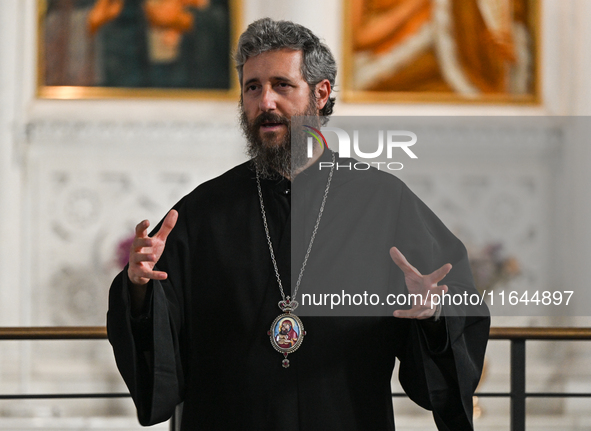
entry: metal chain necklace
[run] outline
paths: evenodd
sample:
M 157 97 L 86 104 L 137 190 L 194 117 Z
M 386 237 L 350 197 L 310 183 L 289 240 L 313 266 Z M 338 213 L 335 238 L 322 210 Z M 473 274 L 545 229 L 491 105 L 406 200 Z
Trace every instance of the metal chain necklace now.
M 282 299 L 278 304 L 283 313 L 278 316 L 273 322 L 270 329 L 267 333 L 274 349 L 283 354 L 284 358 L 281 365 L 285 368 L 289 367 L 290 362 L 287 358 L 288 354 L 297 350 L 301 345 L 306 334 L 301 319 L 292 312 L 300 305 L 295 300 L 319 225 L 324 209 L 332 178 L 335 164 L 335 154 L 332 152 L 332 164 L 320 209 L 302 265 L 298 277 L 292 296 L 285 296 L 270 236 L 263 199 L 258 169 L 256 173 L 257 186 L 262 217 L 271 258 Z

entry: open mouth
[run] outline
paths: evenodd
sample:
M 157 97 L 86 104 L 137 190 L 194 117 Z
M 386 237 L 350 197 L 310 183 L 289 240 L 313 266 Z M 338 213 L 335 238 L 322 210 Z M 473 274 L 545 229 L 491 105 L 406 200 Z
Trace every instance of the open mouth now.
M 283 123 L 273 122 L 264 122 L 260 125 L 262 131 L 274 131 L 284 126 Z

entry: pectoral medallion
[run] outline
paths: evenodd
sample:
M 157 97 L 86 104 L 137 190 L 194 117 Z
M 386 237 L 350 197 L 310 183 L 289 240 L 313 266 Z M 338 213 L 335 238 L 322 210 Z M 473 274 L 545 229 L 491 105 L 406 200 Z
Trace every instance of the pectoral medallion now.
M 332 164 L 319 212 L 305 257 L 297 280 L 293 292 L 293 297 L 286 296 L 284 292 L 270 236 L 264 204 L 260 180 L 259 171 L 256 171 L 256 176 L 257 188 L 261 210 L 262 219 L 270 255 L 282 300 L 277 303 L 283 314 L 279 315 L 273 322 L 270 329 L 267 333 L 274 349 L 283 354 L 284 358 L 281 365 L 285 368 L 290 367 L 290 362 L 287 358 L 288 354 L 297 350 L 300 346 L 306 333 L 299 317 L 292 313 L 297 308 L 298 304 L 295 298 L 300 285 L 309 255 L 320 223 L 330 186 L 335 164 L 335 154 L 332 152 Z
M 283 354 L 284 358 L 281 365 L 285 368 L 289 367 L 290 362 L 287 358 L 288 354 L 296 351 L 300 346 L 306 333 L 304 329 L 303 324 L 299 317 L 291 312 L 297 307 L 297 302 L 287 299 L 284 301 L 280 301 L 279 306 L 284 313 L 275 318 L 268 333 L 272 345 L 275 350 Z

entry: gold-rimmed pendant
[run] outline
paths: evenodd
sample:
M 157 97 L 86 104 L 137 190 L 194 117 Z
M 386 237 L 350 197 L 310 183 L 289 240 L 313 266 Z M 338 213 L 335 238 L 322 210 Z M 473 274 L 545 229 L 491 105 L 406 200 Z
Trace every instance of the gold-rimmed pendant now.
M 301 345 L 306 334 L 302 322 L 299 317 L 289 311 L 288 311 L 278 316 L 275 320 L 274 320 L 268 333 L 272 345 L 275 350 L 283 354 L 284 358 L 281 365 L 285 368 L 289 368 L 290 362 L 287 358 L 288 354 L 295 352 Z

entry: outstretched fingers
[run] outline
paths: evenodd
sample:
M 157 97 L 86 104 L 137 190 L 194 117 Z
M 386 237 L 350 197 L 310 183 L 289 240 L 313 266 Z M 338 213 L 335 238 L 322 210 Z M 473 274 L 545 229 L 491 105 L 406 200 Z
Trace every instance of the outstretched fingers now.
M 135 285 L 143 285 L 149 282 L 150 279 L 157 280 L 163 280 L 167 278 L 167 273 L 162 271 L 155 271 L 153 270 L 155 262 L 157 261 L 157 257 L 152 253 L 131 253 L 128 271 L 129 278 Z
M 147 230 L 150 225 L 150 224 L 149 220 L 144 220 L 142 221 L 136 225 L 135 230 L 135 234 L 136 238 L 144 238 L 148 236 Z
M 452 265 L 448 263 L 437 269 L 430 274 L 426 275 L 422 275 L 419 270 L 410 264 L 406 258 L 395 246 L 390 249 L 390 255 L 395 264 L 403 271 L 408 290 L 412 293 L 420 295 L 414 299 L 419 301 L 413 304 L 410 309 L 402 310 L 396 310 L 393 315 L 400 318 L 425 319 L 434 315 L 436 309 L 436 305 L 442 301 L 433 302 L 433 297 L 444 295 L 448 290 L 447 285 L 438 285 L 438 283 L 445 278 L 452 268 Z
M 142 274 L 142 278 L 146 278 L 146 281 L 151 280 L 165 280 L 167 277 L 167 273 L 163 271 L 155 271 L 149 270 Z
M 144 220 L 137 225 L 135 229 L 135 237 L 130 249 L 128 273 L 129 278 L 135 285 L 145 285 L 150 279 L 155 280 L 163 280 L 167 278 L 167 273 L 162 271 L 154 271 L 155 264 L 160 258 L 162 254 L 166 240 L 176 223 L 178 218 L 178 212 L 172 209 L 165 218 L 158 232 L 152 238 L 148 236 L 148 228 L 150 224 L 148 220 Z
M 439 295 L 437 296 L 442 295 L 448 292 L 448 286 L 446 285 L 439 285 L 432 287 L 430 290 L 430 296 Z
M 413 266 L 409 263 L 405 256 L 395 247 L 390 248 L 390 255 L 395 264 L 402 270 L 405 275 L 413 274 L 420 276 L 420 272 Z
M 152 238 L 148 237 L 136 237 L 132 243 L 132 250 L 136 252 L 141 252 L 143 248 L 148 248 L 153 246 L 153 242 Z
M 451 270 L 452 268 L 452 265 L 448 263 L 444 264 L 444 265 L 427 276 L 433 284 L 440 282 Z
M 137 253 L 132 253 L 130 256 L 130 263 L 133 264 L 140 264 L 144 262 L 156 262 L 156 256 L 152 253 L 145 253 L 135 252 Z
M 172 230 L 176 224 L 178 217 L 178 212 L 172 208 L 169 212 L 165 218 L 159 231 L 155 236 L 160 240 L 165 241 Z

